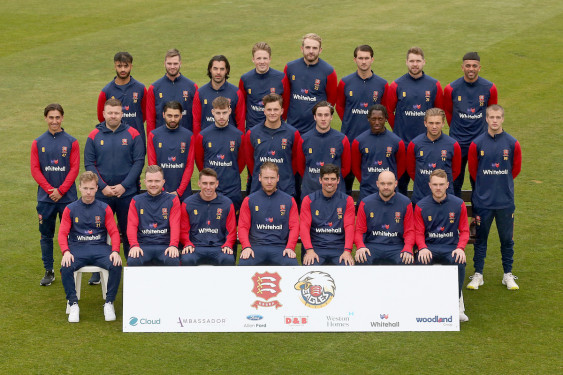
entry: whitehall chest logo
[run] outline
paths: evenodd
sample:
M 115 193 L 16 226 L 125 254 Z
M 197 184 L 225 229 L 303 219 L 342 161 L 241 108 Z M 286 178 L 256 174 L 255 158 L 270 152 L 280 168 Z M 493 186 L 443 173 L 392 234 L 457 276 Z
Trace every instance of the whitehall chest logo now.
M 317 271 L 311 271 L 302 276 L 295 285 L 294 288 L 300 292 L 300 298 L 302 303 L 306 306 L 312 308 L 322 308 L 329 304 L 332 300 L 334 298 L 336 289 L 334 280 L 328 273 Z
M 281 292 L 280 286 L 281 276 L 277 273 L 271 273 L 265 272 L 263 273 L 255 273 L 252 279 L 254 285 L 252 291 L 257 297 L 264 300 L 257 300 L 250 306 L 257 309 L 260 307 L 274 307 L 277 309 L 283 305 L 277 300 L 271 300 Z

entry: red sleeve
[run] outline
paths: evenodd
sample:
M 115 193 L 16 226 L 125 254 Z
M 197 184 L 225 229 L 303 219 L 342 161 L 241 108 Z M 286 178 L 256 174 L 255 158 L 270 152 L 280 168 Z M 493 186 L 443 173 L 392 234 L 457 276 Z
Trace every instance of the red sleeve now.
M 193 174 L 194 166 L 195 150 L 193 146 L 195 137 L 192 135 L 190 142 L 190 146 L 188 151 L 188 155 L 186 163 L 187 164 L 184 170 L 180 184 L 177 190 L 178 196 L 182 196 L 191 182 L 192 174 Z
M 58 234 L 58 241 L 60 249 L 63 254 L 69 250 L 68 241 L 68 237 L 72 224 L 70 216 L 70 210 L 67 205 L 64 210 L 62 216 Z
M 345 90 L 345 83 L 342 79 L 340 81 L 337 88 L 337 94 L 336 105 L 335 107 L 338 114 L 342 121 L 344 116 L 346 103 Z
M 514 180 L 517 177 L 521 170 L 522 156 L 521 148 L 519 143 L 520 142 L 516 141 L 514 149 L 513 161 L 512 174 Z
M 301 148 L 300 146 L 302 143 L 302 139 L 299 132 L 295 130 L 294 136 L 294 140 L 292 148 L 292 166 L 293 172 L 294 174 L 298 173 L 299 165 L 297 165 L 298 159 L 299 158 L 297 154 Z
M 297 172 L 299 174 L 303 177 L 304 176 L 306 160 L 305 161 L 305 156 L 303 150 L 303 141 L 301 137 L 300 137 L 298 146 L 295 153 L 294 162 L 295 167 L 294 168 Z
M 37 142 L 35 139 L 32 144 L 30 161 L 31 171 L 32 176 L 41 188 L 48 194 L 50 194 L 54 188 L 47 180 L 44 176 L 42 172 L 40 164 L 38 155 Z
M 180 240 L 184 247 L 189 246 L 193 246 L 193 244 L 190 240 L 189 236 L 190 232 L 190 228 L 189 215 L 187 211 L 188 210 L 185 202 L 183 202 L 181 206 L 181 211 L 180 236 Z
M 203 138 L 200 133 L 196 135 L 191 137 L 195 137 L 194 148 L 195 149 L 194 154 L 195 162 L 197 166 L 198 170 L 202 171 L 204 164 L 204 151 Z
M 469 239 L 469 229 L 467 209 L 464 201 L 461 205 L 461 210 L 459 223 L 458 227 L 459 235 L 459 239 L 457 247 L 465 251 L 465 248 Z
M 498 93 L 497 88 L 495 84 L 494 83 L 490 89 L 490 96 L 487 105 L 488 106 L 496 104 L 498 104 Z
M 472 142 L 469 148 L 468 155 L 468 169 L 472 179 L 476 180 L 477 175 L 478 171 L 478 161 L 477 148 L 476 143 Z
M 241 136 L 241 141 L 240 146 L 238 152 L 238 158 L 239 174 L 243 171 L 246 165 L 245 145 L 244 138 L 244 132 Z
M 156 152 L 154 145 L 154 141 L 153 140 L 154 136 L 152 132 L 147 134 L 147 151 L 148 165 L 158 165 L 157 161 Z
M 327 101 L 333 105 L 334 106 L 336 102 L 337 94 L 337 84 L 338 84 L 336 72 L 333 69 L 333 71 L 327 78 L 326 92 L 327 96 Z
M 104 106 L 107 99 L 105 93 L 106 92 L 101 91 L 98 98 L 97 107 L 97 116 L 98 120 L 100 123 L 104 121 L 105 121 L 105 119 L 103 115 Z
M 242 94 L 242 95 L 244 99 L 246 104 L 246 99 L 247 95 L 246 90 L 244 86 L 244 81 L 243 83 L 242 77 L 239 81 L 239 85 L 238 86 L 239 90 Z
M 288 241 L 286 247 L 287 248 L 294 250 L 296 246 L 297 242 L 299 238 L 300 227 L 299 220 L 299 214 L 296 202 L 294 198 L 292 198 L 292 204 L 289 215 L 289 234 Z
M 351 160 L 350 143 L 347 137 L 345 135 L 342 141 L 343 147 L 343 152 L 341 158 L 341 173 L 343 177 L 347 177 L 350 172 L 351 168 Z
M 312 220 L 310 209 L 310 205 L 311 201 L 309 196 L 305 196 L 301 204 L 300 221 L 300 235 L 302 244 L 304 250 L 308 250 L 313 249 L 312 243 L 311 241 L 310 232 Z
M 141 110 L 143 118 L 143 122 L 145 122 L 147 118 L 146 110 L 147 102 L 147 94 L 148 92 L 145 86 L 144 90 L 143 97 L 141 101 Z
M 155 129 L 156 125 L 156 110 L 155 106 L 154 87 L 151 85 L 147 91 L 145 112 L 146 118 L 146 130 L 148 136 L 151 131 Z
M 180 199 L 175 195 L 173 202 L 169 219 L 170 233 L 170 242 L 169 246 L 178 247 L 179 244 L 180 234 L 181 210 Z
M 388 115 L 388 121 L 392 129 L 394 129 L 395 112 L 397 101 L 397 95 L 396 93 L 397 89 L 397 85 L 394 80 L 389 87 L 387 91 L 386 98 L 386 102 L 385 104 L 387 109 Z
M 404 246 L 402 252 L 407 252 L 413 255 L 413 247 L 415 243 L 415 225 L 414 221 L 412 204 L 408 204 L 407 208 L 403 222 L 403 232 Z
M 254 147 L 252 146 L 251 139 L 251 132 L 249 129 L 244 137 L 244 144 L 245 142 L 244 150 L 247 168 L 248 169 L 248 173 L 252 176 L 254 169 Z
M 402 139 L 399 143 L 398 151 L 397 151 L 395 156 L 397 165 L 397 179 L 401 178 L 401 177 L 404 173 L 406 169 L 406 155 L 404 142 Z
M 111 240 L 112 251 L 119 253 L 121 241 L 119 231 L 115 220 L 113 211 L 111 210 L 110 206 L 107 206 L 105 211 L 105 226 Z
M 234 250 L 234 246 L 236 239 L 237 232 L 236 229 L 236 218 L 235 209 L 233 204 L 231 204 L 228 216 L 226 221 L 227 237 L 225 242 L 222 247 L 228 247 Z
M 347 197 L 346 211 L 344 217 L 345 244 L 345 251 L 352 252 L 354 240 L 355 213 L 355 208 L 353 198 L 350 196 Z
M 445 87 L 444 91 L 443 100 L 443 110 L 445 111 L 447 120 L 449 125 L 451 125 L 452 118 L 453 106 L 452 92 L 453 90 L 450 84 L 449 84 Z
M 290 79 L 287 75 L 287 64 L 284 69 L 284 79 L 283 77 L 282 82 L 284 89 L 284 91 L 282 96 L 283 100 L 283 117 L 285 121 L 287 118 L 291 93 L 291 83 Z
M 366 247 L 364 242 L 363 237 L 367 230 L 367 226 L 365 210 L 365 205 L 363 201 L 361 201 L 358 210 L 355 229 L 355 235 L 354 242 L 357 249 L 361 248 Z
M 359 149 L 359 142 L 355 139 L 352 144 L 351 159 L 351 168 L 353 173 L 358 181 L 361 182 L 361 166 L 362 156 Z
M 427 247 L 425 240 L 426 228 L 422 216 L 420 207 L 417 204 L 415 207 L 414 217 L 415 237 L 416 244 L 419 250 L 421 250 Z
M 135 198 L 133 198 L 130 203 L 128 214 L 127 229 L 127 237 L 131 248 L 132 247 L 138 247 L 139 245 L 137 237 L 138 228 L 139 222 L 138 213 L 135 204 Z
M 193 101 L 192 109 L 193 121 L 193 125 L 192 129 L 194 135 L 198 135 L 201 130 L 201 104 L 200 100 L 199 91 L 196 91 Z
M 250 200 L 246 196 L 241 205 L 239 212 L 238 232 L 239 240 L 241 244 L 241 248 L 243 249 L 251 247 L 249 240 L 249 234 L 251 222 L 250 210 L 248 201 Z
M 414 181 L 415 177 L 416 165 L 416 157 L 415 159 L 414 151 L 415 145 L 413 141 L 411 141 L 407 149 L 406 160 L 406 169 L 408 174 L 413 181 Z
M 434 107 L 444 109 L 444 96 L 443 91 L 441 85 L 439 81 L 437 81 L 436 83 L 437 93 L 436 91 L 436 96 L 434 102 Z
M 246 105 L 245 98 L 241 91 L 239 89 L 237 92 L 237 96 L 238 98 L 235 110 L 235 117 L 237 125 L 237 128 L 243 132 L 244 134 L 245 130 Z
M 454 152 L 452 160 L 452 176 L 453 180 L 456 180 L 459 175 L 461 171 L 461 160 L 462 158 L 461 153 L 461 149 L 458 143 L 459 142 L 455 142 L 454 147 Z

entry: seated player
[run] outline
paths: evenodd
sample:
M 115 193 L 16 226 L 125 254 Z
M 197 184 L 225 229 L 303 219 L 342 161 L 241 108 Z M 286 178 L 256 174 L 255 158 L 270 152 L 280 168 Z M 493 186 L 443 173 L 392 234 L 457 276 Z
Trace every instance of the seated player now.
M 193 266 L 202 264 L 223 265 L 235 265 L 235 258 L 233 254 L 233 247 L 236 240 L 236 218 L 234 205 L 228 197 L 216 192 L 219 183 L 216 171 L 210 168 L 203 168 L 200 173 L 198 184 L 200 192 L 189 197 L 182 203 L 181 216 L 181 241 L 184 245 L 180 260 L 182 266 Z
M 61 277 L 69 307 L 68 322 L 79 322 L 79 309 L 75 286 L 74 272 L 85 266 L 91 265 L 100 267 L 109 271 L 108 285 L 104 307 L 105 321 L 115 321 L 116 317 L 113 303 L 116 296 L 121 278 L 122 262 L 119 252 L 120 246 L 120 237 L 111 208 L 105 203 L 95 198 L 98 187 L 98 176 L 88 170 L 79 177 L 79 189 L 81 193 L 81 198 L 67 206 L 64 210 L 58 236 L 58 241 L 63 255 L 61 263 Z M 111 246 L 107 244 L 108 233 L 111 239 Z
M 358 263 L 374 265 L 389 264 L 397 265 L 413 263 L 413 247 L 415 240 L 412 203 L 409 198 L 395 191 L 397 184 L 397 179 L 392 171 L 382 171 L 378 177 L 377 183 L 378 192 L 368 196 L 361 201 L 358 211 L 355 234 L 355 243 L 357 248 L 355 258 Z
M 244 199 L 241 207 L 239 221 L 239 238 L 242 248 L 239 265 L 298 265 L 294 250 L 299 236 L 299 215 L 295 200 L 288 194 L 276 188 L 279 180 L 279 170 L 277 165 L 271 162 L 264 162 L 260 167 L 259 178 L 262 188 L 248 196 Z
M 340 179 L 340 168 L 333 164 L 326 164 L 321 167 L 319 180 L 321 189 L 307 195 L 302 202 L 300 220 L 300 234 L 304 250 L 303 265 L 355 265 L 351 253 L 353 245 L 354 233 L 355 208 L 353 198 L 338 190 Z
M 177 196 L 163 191 L 165 181 L 162 168 L 156 165 L 152 165 L 146 168 L 145 179 L 146 192 L 133 197 L 129 208 L 127 234 L 131 247 L 127 261 L 128 266 L 140 266 L 152 264 L 162 266 L 179 266 L 179 252 L 178 247 L 180 232 L 180 202 Z

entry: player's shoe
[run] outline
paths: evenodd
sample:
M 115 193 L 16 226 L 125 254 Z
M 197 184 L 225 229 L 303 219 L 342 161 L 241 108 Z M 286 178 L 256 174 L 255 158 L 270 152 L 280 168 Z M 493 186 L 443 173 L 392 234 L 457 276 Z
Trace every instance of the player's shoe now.
M 467 289 L 476 290 L 480 288 L 478 287 L 484 284 L 483 276 L 481 273 L 475 272 L 476 273 L 468 278 L 472 280 L 466 285 Z
M 519 278 L 510 272 L 508 273 L 504 273 L 503 279 L 502 282 L 503 285 L 506 285 L 507 289 L 512 290 L 517 290 L 520 288 L 514 280 Z
M 44 277 L 41 279 L 40 284 L 42 286 L 49 286 L 55 279 L 55 277 L 54 270 L 46 270 L 45 273 Z
M 99 272 L 94 272 L 96 273 L 92 273 L 92 275 L 88 282 L 89 285 L 96 285 L 100 284 L 100 276 Z
M 106 302 L 104 305 L 104 311 L 105 321 L 114 321 L 116 320 L 116 316 L 114 306 L 112 302 Z
M 461 297 L 459 299 L 459 318 L 460 322 L 467 322 L 469 319 L 467 315 L 466 315 L 464 311 L 465 311 L 463 296 L 462 294 Z
M 75 303 L 71 305 L 70 306 L 69 311 L 68 322 L 75 323 L 79 322 L 79 314 L 80 310 L 78 304 L 79 303 Z

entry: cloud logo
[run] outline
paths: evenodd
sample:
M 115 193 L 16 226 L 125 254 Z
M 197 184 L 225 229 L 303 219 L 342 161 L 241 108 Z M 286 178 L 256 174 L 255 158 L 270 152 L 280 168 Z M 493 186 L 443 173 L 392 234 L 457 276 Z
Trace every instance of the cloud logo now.
M 138 318 L 136 317 L 131 317 L 129 321 L 129 324 L 132 326 L 136 326 L 138 323 Z

